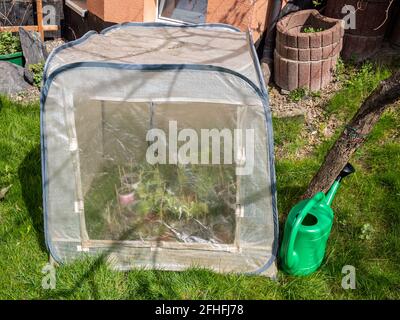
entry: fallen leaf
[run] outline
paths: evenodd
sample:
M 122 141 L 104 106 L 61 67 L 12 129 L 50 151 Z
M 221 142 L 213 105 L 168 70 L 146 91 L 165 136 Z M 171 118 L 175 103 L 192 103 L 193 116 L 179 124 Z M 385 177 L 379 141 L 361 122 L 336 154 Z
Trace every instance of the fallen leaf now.
M 4 197 L 5 198 L 6 195 L 9 190 L 12 186 L 13 185 L 9 185 L 9 186 L 2 189 L 1 188 L 0 195 L 0 199 L 1 201 Z

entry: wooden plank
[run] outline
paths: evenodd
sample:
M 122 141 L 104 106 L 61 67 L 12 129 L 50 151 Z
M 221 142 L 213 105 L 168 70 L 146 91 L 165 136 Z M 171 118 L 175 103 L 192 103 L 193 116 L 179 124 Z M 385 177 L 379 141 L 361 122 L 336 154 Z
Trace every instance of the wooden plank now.
M 37 26 L 0 26 L 0 32 L 18 32 L 20 27 L 21 27 L 28 31 L 39 31 L 39 27 Z M 56 25 L 44 25 L 42 29 L 44 32 L 49 31 L 56 31 L 58 30 L 58 26 Z
M 136 248 L 147 248 L 173 250 L 195 250 L 212 251 L 233 252 L 237 252 L 240 250 L 233 244 L 218 244 L 196 243 L 188 243 L 164 241 L 146 241 L 124 240 L 82 240 L 82 247 L 88 248 L 99 247 L 122 246 Z
M 120 247 L 124 247 L 128 249 L 147 249 L 151 248 L 155 249 L 178 250 L 202 250 L 207 249 L 204 251 L 220 251 L 233 253 L 238 251 L 234 244 L 219 244 L 220 248 L 211 247 L 211 244 L 193 243 L 186 243 L 170 241 L 151 241 L 129 240 L 100 240 L 92 239 L 86 240 L 54 237 L 51 241 L 62 243 L 64 242 L 69 243 L 81 243 L 86 248 L 90 247 L 94 248 L 115 246 L 116 248 Z M 242 243 L 241 250 L 260 251 L 272 250 L 271 246 L 250 244 L 243 245 Z
M 43 5 L 42 0 L 36 0 L 37 11 L 37 15 L 38 31 L 40 34 L 41 40 L 44 41 L 44 37 L 43 22 Z

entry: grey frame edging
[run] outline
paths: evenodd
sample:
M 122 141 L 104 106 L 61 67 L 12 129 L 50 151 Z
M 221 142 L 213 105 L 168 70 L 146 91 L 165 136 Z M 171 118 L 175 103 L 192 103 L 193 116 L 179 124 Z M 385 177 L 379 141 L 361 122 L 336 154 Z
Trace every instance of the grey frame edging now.
M 56 48 L 51 52 L 46 61 L 43 74 L 44 74 L 43 83 L 45 83 L 48 77 L 47 75 L 50 64 L 56 54 L 57 54 L 63 50 L 80 44 L 84 42 L 94 35 L 105 35 L 110 31 L 119 28 L 129 27 L 133 26 L 146 27 L 156 27 L 179 28 L 207 28 L 224 29 L 236 32 L 241 32 L 241 30 L 235 27 L 228 24 L 218 23 L 192 24 L 194 25 L 176 25 L 167 23 L 155 22 L 126 22 L 124 23 L 117 24 L 104 29 L 99 33 L 93 30 L 86 32 L 82 37 L 64 44 Z
M 267 103 L 263 104 L 264 108 L 264 112 L 266 117 L 266 123 L 268 138 L 269 152 L 270 162 L 271 192 L 273 204 L 272 208 L 273 212 L 274 230 L 274 239 L 272 251 L 273 256 L 273 260 L 268 261 L 265 265 L 253 273 L 261 273 L 267 270 L 271 265 L 276 258 L 277 258 L 279 246 L 279 218 L 277 202 L 277 193 L 276 180 L 275 163 L 274 140 L 273 126 L 272 117 L 272 113 L 267 99 Z M 256 51 L 251 33 L 248 30 L 247 34 L 247 38 L 253 62 L 259 81 L 259 85 L 262 92 L 264 96 L 268 99 L 268 92 L 265 84 L 265 80 L 258 60 Z
M 63 50 L 74 46 L 82 43 L 89 39 L 91 36 L 99 34 L 97 32 L 92 30 L 93 31 L 89 31 L 82 36 L 82 37 L 77 39 L 73 41 L 68 42 L 52 50 L 52 51 L 48 57 L 45 64 L 43 74 L 43 85 L 47 80 L 48 76 L 47 75 L 50 64 L 56 54 Z
M 45 149 L 47 149 L 46 142 L 44 136 L 44 104 L 46 100 L 47 96 L 48 88 L 45 94 L 43 89 L 45 86 L 45 82 L 41 90 L 40 103 L 40 132 L 41 154 L 41 159 L 42 181 L 42 206 L 44 222 L 44 232 L 45 244 L 48 250 L 51 257 L 58 263 L 62 263 L 62 259 L 60 259 L 53 249 L 52 242 L 48 235 L 48 228 L 47 205 L 47 183 L 46 166 L 45 162 L 46 158 L 46 154 Z
M 237 72 L 227 68 L 212 65 L 190 64 L 134 64 L 92 61 L 88 62 L 77 62 L 64 65 L 58 68 L 51 73 L 44 84 L 41 92 L 40 103 L 40 120 L 41 142 L 42 187 L 43 195 L 43 206 L 45 238 L 46 245 L 51 255 L 57 262 L 62 263 L 62 260 L 54 252 L 48 233 L 47 195 L 47 180 L 46 163 L 45 163 L 47 147 L 44 131 L 45 126 L 44 121 L 44 116 L 45 112 L 44 107 L 50 86 L 55 77 L 62 73 L 71 69 L 80 68 L 108 68 L 144 71 L 160 71 L 183 70 L 212 71 L 230 74 L 239 78 L 249 85 L 259 97 L 263 106 L 266 123 L 266 128 L 268 136 L 267 146 L 270 153 L 270 167 L 271 189 L 274 230 L 274 236 L 272 254 L 270 258 L 263 267 L 247 274 L 258 274 L 267 270 L 276 259 L 277 255 L 278 232 L 279 232 L 276 200 L 276 182 L 274 164 L 274 156 L 273 152 L 274 148 L 272 132 L 272 120 L 270 110 L 268 104 L 268 97 L 266 89 L 261 81 L 261 90 L 255 83 L 245 76 Z

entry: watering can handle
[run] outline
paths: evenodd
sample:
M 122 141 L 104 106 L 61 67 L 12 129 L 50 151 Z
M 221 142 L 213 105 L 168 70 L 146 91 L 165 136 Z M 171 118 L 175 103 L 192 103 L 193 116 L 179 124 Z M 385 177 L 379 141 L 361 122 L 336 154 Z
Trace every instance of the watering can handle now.
M 312 198 L 311 198 L 301 211 L 300 211 L 295 220 L 293 224 L 292 231 L 289 238 L 286 257 L 285 255 L 286 264 L 289 268 L 293 267 L 294 263 L 295 263 L 294 258 L 294 253 L 293 251 L 295 242 L 299 228 L 304 219 L 308 213 L 310 209 L 323 199 L 325 195 L 324 194 L 323 192 L 319 192 Z

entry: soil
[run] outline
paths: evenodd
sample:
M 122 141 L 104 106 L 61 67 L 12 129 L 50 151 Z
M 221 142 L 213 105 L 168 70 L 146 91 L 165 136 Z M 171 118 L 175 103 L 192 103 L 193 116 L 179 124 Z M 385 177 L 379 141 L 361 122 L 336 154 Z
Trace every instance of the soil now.
M 24 103 L 22 104 L 29 103 L 38 102 L 40 95 L 40 91 L 37 87 L 33 87 L 29 89 L 18 93 L 10 95 L 10 98 L 15 101 L 19 103 Z
M 45 45 L 46 49 L 49 54 L 56 48 L 64 44 L 66 42 L 62 39 L 54 39 L 56 40 L 51 40 L 45 41 Z
M 324 111 L 326 105 L 336 92 L 342 88 L 342 84 L 335 76 L 332 82 L 326 87 L 318 92 L 318 96 L 314 95 L 307 96 L 298 102 L 292 102 L 287 92 L 282 92 L 278 87 L 273 84 L 269 84 L 269 96 L 271 109 L 274 117 L 281 118 L 287 118 L 299 116 L 304 117 L 305 125 L 305 130 L 302 130 L 301 137 L 307 141 L 301 149 L 296 152 L 296 158 L 301 158 L 309 154 L 324 140 L 331 137 L 335 132 L 337 128 L 343 124 L 334 114 L 327 117 Z M 400 48 L 393 47 L 388 42 L 384 42 L 381 49 L 373 56 L 369 60 L 373 61 L 379 64 L 395 65 L 400 64 Z M 277 146 L 276 152 L 278 157 L 285 156 L 283 151 Z
M 305 127 L 301 134 L 303 139 L 306 139 L 307 143 L 305 143 L 303 148 L 296 153 L 296 157 L 300 158 L 305 156 L 310 153 L 313 149 L 325 139 L 331 137 L 334 133 L 336 129 L 340 124 L 334 115 L 327 118 L 325 114 L 325 106 L 337 91 L 341 89 L 342 84 L 335 78 L 328 86 L 318 92 L 318 95 L 314 94 L 314 95 L 309 94 L 299 101 L 295 102 L 291 101 L 290 97 L 286 92 L 282 92 L 276 85 L 269 85 L 269 90 L 270 106 L 274 117 L 279 118 L 287 118 L 300 116 L 304 117 Z M 281 151 L 277 150 L 277 154 L 279 155 Z

